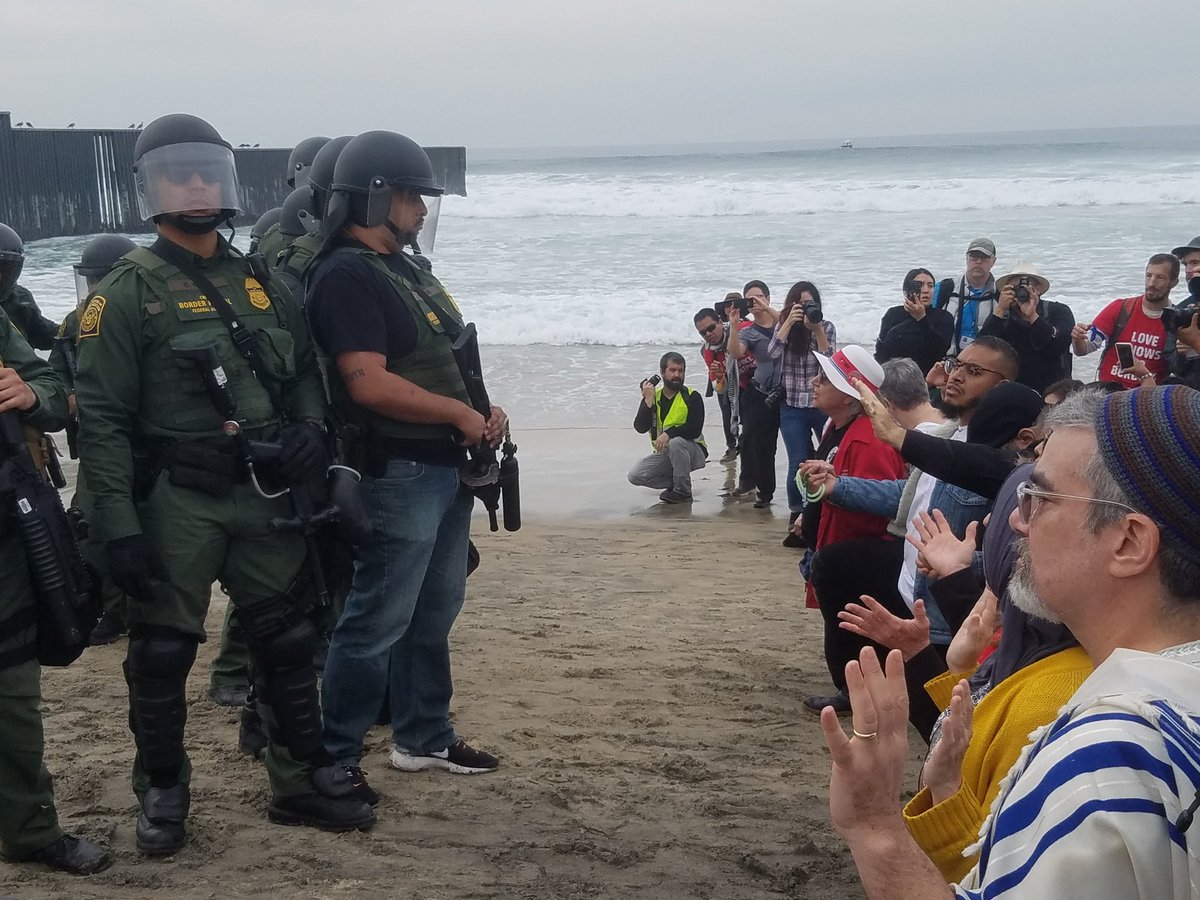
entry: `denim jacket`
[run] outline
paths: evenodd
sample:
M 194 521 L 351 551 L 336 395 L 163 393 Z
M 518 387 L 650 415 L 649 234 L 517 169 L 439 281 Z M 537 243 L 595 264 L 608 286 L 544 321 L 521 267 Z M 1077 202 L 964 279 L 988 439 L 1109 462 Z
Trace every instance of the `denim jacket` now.
M 839 476 L 836 486 L 826 499 L 830 502 L 849 510 L 894 516 L 889 532 L 902 535 L 906 533 L 912 498 L 916 483 L 923 473 L 914 468 L 907 480 L 885 481 Z M 956 535 L 963 535 L 969 522 L 982 521 L 992 506 L 987 498 L 938 479 L 931 495 L 929 509 L 941 510 Z M 945 619 L 928 589 L 927 578 L 918 572 L 915 576 L 914 597 L 924 600 L 931 627 L 931 641 L 935 644 L 948 644 L 952 636 Z M 976 552 L 973 567 L 982 578 L 981 557 Z

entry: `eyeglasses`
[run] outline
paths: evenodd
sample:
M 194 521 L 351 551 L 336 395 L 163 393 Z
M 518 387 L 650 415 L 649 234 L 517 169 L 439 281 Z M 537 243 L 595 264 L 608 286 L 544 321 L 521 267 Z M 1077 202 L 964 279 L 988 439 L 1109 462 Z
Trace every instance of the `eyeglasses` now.
M 711 334 L 719 327 L 719 323 L 715 323 L 705 328 L 701 329 L 701 333 L 707 336 Z
M 985 253 L 978 251 L 971 251 L 966 255 L 972 260 L 981 262 L 992 258 Z
M 220 183 L 225 170 L 224 166 L 200 163 L 194 164 L 184 163 L 164 166 L 162 174 L 173 184 L 182 186 L 190 182 L 194 175 L 198 175 L 204 183 L 213 184 Z
M 956 357 L 948 356 L 942 360 L 942 365 L 947 375 L 952 374 L 957 368 L 962 368 L 969 377 L 974 378 L 978 378 L 983 373 L 995 374 L 999 376 L 1003 379 L 1007 377 L 1003 373 L 980 366 L 974 363 L 959 361 Z
M 1019 484 L 1016 489 L 1018 514 L 1025 524 L 1029 524 L 1040 507 L 1042 501 L 1046 499 L 1073 500 L 1115 506 L 1131 513 L 1138 513 L 1132 508 L 1119 502 L 1090 497 L 1071 495 L 1048 491 L 1037 487 L 1027 481 Z

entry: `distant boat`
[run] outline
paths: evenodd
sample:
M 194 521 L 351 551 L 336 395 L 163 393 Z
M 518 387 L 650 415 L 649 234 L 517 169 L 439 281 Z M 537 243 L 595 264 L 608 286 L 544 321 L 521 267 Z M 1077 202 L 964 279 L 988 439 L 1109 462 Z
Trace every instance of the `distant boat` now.
M 853 149 L 853 145 L 850 140 L 846 140 L 841 143 L 840 148 L 843 149 Z

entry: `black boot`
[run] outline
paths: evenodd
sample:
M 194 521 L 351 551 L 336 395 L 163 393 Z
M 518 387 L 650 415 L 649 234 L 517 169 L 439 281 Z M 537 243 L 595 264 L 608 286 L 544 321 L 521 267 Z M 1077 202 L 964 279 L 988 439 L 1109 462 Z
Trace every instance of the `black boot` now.
M 285 797 L 272 797 L 268 810 L 268 819 L 274 823 L 285 825 L 305 825 L 328 831 L 338 832 L 369 829 L 376 821 L 375 813 L 369 803 L 355 797 L 356 787 L 351 773 L 346 766 L 329 765 L 313 770 L 312 781 L 314 790 L 310 793 Z
M 89 840 L 65 834 L 59 839 L 21 860 L 6 860 L 16 862 L 36 862 L 69 874 L 85 876 L 100 872 L 108 868 L 112 862 L 112 857 L 107 849 Z
M 114 610 L 109 610 L 104 613 L 91 632 L 89 638 L 89 646 L 99 646 L 113 643 L 126 633 L 127 629 L 119 613 Z
M 262 720 L 258 712 L 252 689 L 241 711 L 239 724 L 238 745 L 240 752 L 249 755 L 261 762 L 265 756 L 268 740 Z
M 186 841 L 185 823 L 190 807 L 190 792 L 187 785 L 180 783 L 167 788 L 151 787 L 144 796 L 136 825 L 137 847 L 147 855 L 166 855 L 174 853 L 183 847 Z

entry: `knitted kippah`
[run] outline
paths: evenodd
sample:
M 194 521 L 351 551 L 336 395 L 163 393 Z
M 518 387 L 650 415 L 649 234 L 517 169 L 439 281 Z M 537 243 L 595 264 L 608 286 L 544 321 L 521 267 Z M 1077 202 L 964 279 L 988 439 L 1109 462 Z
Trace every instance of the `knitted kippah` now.
M 1200 393 L 1182 384 L 1117 392 L 1105 398 L 1096 426 L 1097 443 L 1106 465 L 1135 501 L 1137 506 L 1160 526 L 1163 541 L 1184 554 L 1200 554 Z

